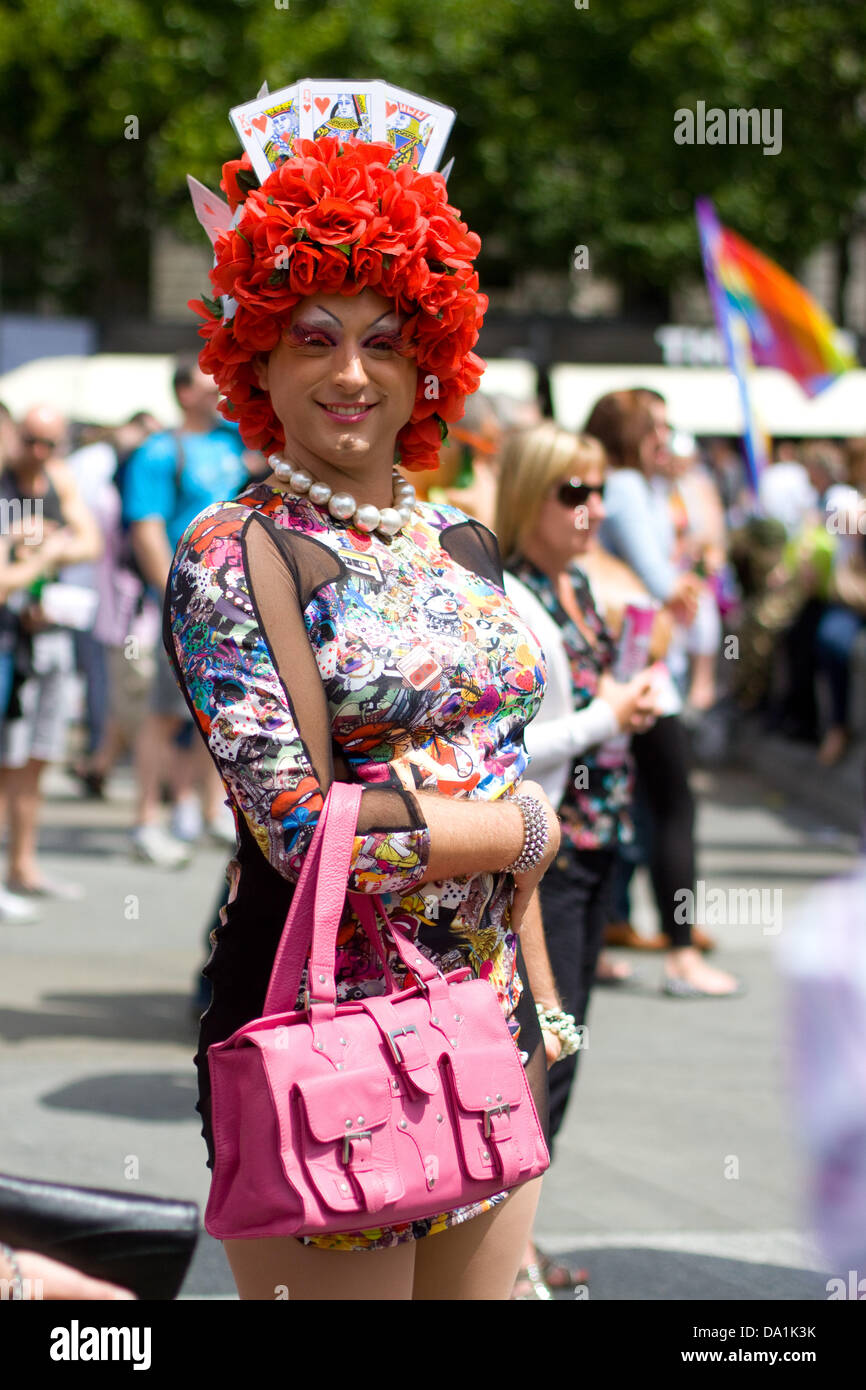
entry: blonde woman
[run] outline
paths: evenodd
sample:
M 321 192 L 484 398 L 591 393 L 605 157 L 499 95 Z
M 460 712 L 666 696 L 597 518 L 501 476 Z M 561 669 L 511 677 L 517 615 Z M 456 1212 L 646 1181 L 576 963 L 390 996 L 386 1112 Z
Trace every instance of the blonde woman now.
M 608 909 L 618 844 L 631 837 L 632 771 L 627 753 L 597 761 L 598 746 L 618 733 L 646 730 L 656 717 L 652 677 L 646 670 L 624 685 L 610 675 L 616 644 L 596 608 L 589 585 L 578 564 L 604 515 L 605 454 L 598 441 L 588 436 L 577 438 L 549 421 L 510 437 L 503 451 L 495 526 L 506 567 L 506 592 L 545 650 L 549 678 L 540 711 L 524 737 L 532 771 L 559 812 L 562 829 L 560 850 L 539 888 L 549 956 L 563 1007 L 579 1025 L 584 1024 Z M 555 1063 L 550 1072 L 550 1144 L 562 1124 L 576 1070 L 577 1052 Z M 546 1297 L 545 1283 L 558 1288 L 570 1282 L 566 1268 L 529 1255 L 516 1297 Z M 547 1005 L 541 986 L 533 986 L 538 1004 Z

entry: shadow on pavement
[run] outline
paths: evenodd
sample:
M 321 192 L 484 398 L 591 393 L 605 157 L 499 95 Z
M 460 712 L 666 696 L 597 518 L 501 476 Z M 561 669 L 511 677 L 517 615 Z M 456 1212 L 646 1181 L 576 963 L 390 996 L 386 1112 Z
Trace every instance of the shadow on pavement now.
M 192 991 L 185 993 L 133 993 L 111 994 L 53 993 L 40 996 L 45 1008 L 37 1010 L 0 1009 L 0 1038 L 10 1042 L 39 1038 L 80 1037 L 126 1041 L 158 1042 L 194 1046 L 199 1021 L 193 1017 Z
M 587 1267 L 591 1276 L 588 1301 L 627 1300 L 693 1301 L 754 1301 L 775 1300 L 826 1301 L 828 1274 L 805 1270 L 699 1254 L 641 1248 L 596 1249 L 586 1248 L 573 1252 L 558 1252 L 555 1259 L 571 1265 Z M 558 1300 L 574 1300 L 574 1293 L 556 1295 Z
M 49 1109 L 80 1112 L 150 1121 L 198 1121 L 195 1105 L 197 1094 L 196 1079 L 191 1065 L 188 1072 L 126 1072 L 90 1076 L 48 1093 L 40 1098 L 40 1104 Z

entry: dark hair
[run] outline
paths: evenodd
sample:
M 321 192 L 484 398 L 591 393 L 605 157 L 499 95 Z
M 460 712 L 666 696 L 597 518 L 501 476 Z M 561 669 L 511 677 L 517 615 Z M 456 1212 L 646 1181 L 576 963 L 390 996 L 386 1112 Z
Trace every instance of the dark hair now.
M 595 403 L 585 424 L 583 432 L 593 436 L 601 442 L 607 454 L 611 467 L 628 467 L 641 470 L 640 447 L 645 437 L 654 430 L 652 418 L 646 405 L 640 400 L 638 391 L 624 390 L 607 393 Z
M 633 387 L 633 394 L 645 403 L 648 398 L 666 405 L 667 403 L 665 396 L 655 388 L 643 386 Z
M 191 355 L 184 355 L 176 360 L 175 368 L 173 376 L 173 387 L 175 395 L 179 399 L 179 391 L 191 384 L 198 370 L 198 364 L 196 358 Z

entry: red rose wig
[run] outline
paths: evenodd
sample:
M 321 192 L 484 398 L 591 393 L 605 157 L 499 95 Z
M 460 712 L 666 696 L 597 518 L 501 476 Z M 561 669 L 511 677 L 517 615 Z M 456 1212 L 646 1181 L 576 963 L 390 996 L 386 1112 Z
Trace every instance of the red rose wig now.
M 418 367 L 418 386 L 412 415 L 397 437 L 398 461 L 405 470 L 435 469 L 446 424 L 462 417 L 464 398 L 477 389 L 485 364 L 473 351 L 487 304 L 472 265 L 481 244 L 448 201 L 444 178 L 438 173 L 421 174 L 406 166 L 390 171 L 391 145 L 328 138 L 297 141 L 296 153 L 256 188 L 248 156 L 224 165 L 221 185 L 233 210 L 244 205 L 237 225 L 217 238 L 211 281 L 215 294 L 235 300 L 234 317 L 224 318 L 220 299 L 189 301 L 204 321 L 198 332 L 207 340 L 199 358 L 202 370 L 214 378 L 224 398 L 219 408 L 226 417 L 237 422 L 246 446 L 267 453 L 284 448 L 284 433 L 266 392 L 257 385 L 253 359 L 276 347 L 297 303 L 317 292 L 353 295 L 368 287 L 392 301 L 405 316 L 402 339 Z

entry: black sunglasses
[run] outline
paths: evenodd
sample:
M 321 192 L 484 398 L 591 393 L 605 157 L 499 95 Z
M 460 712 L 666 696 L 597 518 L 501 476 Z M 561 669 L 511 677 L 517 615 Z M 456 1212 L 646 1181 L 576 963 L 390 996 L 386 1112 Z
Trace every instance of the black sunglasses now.
M 43 437 L 30 434 L 24 434 L 20 437 L 25 447 L 35 447 L 40 446 L 52 449 L 57 449 L 59 441 Z
M 572 509 L 580 505 L 585 505 L 593 494 L 602 497 L 604 492 L 604 484 L 592 485 L 583 484 L 578 478 L 573 478 L 558 487 L 556 494 L 557 499 L 564 507 Z

